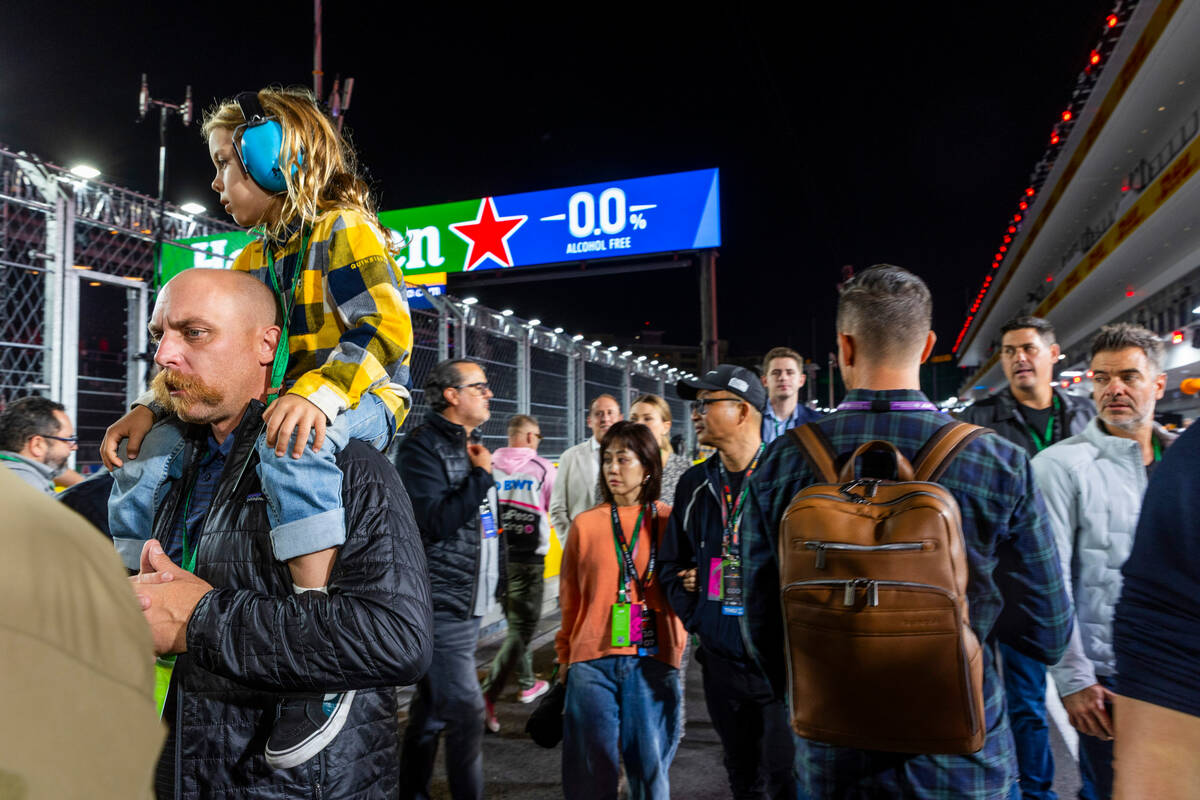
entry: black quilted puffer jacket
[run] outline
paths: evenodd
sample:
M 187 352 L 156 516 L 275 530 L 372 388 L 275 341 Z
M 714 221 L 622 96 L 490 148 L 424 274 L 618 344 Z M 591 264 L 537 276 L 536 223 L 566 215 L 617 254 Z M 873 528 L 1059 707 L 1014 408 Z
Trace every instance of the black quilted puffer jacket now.
M 215 587 L 197 606 L 187 628 L 187 652 L 179 656 L 164 717 L 174 729 L 162 756 L 159 777 L 173 773 L 176 798 L 335 798 L 342 800 L 395 797 L 398 790 L 399 728 L 394 687 L 416 683 L 429 666 L 432 654 L 432 615 L 425 559 L 409 499 L 392 465 L 370 446 L 354 440 L 337 458 L 343 471 L 347 537 L 332 571 L 328 597 L 316 593 L 294 594 L 287 565 L 273 558 L 266 509 L 255 467 L 254 441 L 262 427 L 262 405 L 253 401 L 238 429 L 199 541 L 195 573 Z M 291 770 L 272 770 L 262 754 L 280 692 L 344 691 L 358 689 L 344 729 L 320 755 Z M 156 517 L 155 538 L 166 538 L 189 478 L 186 473 L 169 492 Z M 194 427 L 192 436 L 206 437 L 206 430 Z
M 417 521 L 427 556 L 434 609 L 466 620 L 474 613 L 481 551 L 480 505 L 487 501 L 493 482 L 492 475 L 481 467 L 473 466 L 466 452 L 467 438 L 464 427 L 448 420 L 439 413 L 431 413 L 422 424 L 406 435 L 397 453 L 396 467 L 412 497 Z M 498 594 L 506 584 L 505 537 L 500 537 Z

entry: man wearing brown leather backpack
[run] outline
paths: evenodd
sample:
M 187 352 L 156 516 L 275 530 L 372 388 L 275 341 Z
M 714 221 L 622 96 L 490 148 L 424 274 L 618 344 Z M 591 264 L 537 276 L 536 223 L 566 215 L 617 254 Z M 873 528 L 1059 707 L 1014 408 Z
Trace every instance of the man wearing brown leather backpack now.
M 795 737 L 797 775 L 802 792 L 813 798 L 1007 798 L 1017 782 L 1016 759 L 991 645 L 998 639 L 1041 662 L 1054 663 L 1064 650 L 1070 631 L 1070 611 L 1053 540 L 1025 452 L 1000 437 L 956 425 L 920 392 L 919 366 L 934 346 L 929 290 L 919 277 L 901 268 L 886 265 L 869 268 L 842 286 L 837 317 L 839 363 L 848 394 L 836 413 L 770 445 L 753 479 L 742 529 L 747 641 L 778 695 L 789 700 Z

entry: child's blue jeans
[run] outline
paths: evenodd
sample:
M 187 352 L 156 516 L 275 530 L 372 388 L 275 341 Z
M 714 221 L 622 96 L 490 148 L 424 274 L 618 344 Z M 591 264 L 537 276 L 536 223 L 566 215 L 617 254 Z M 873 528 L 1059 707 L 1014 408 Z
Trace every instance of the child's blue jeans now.
M 365 393 L 356 407 L 342 412 L 326 429 L 325 443 L 319 452 L 311 451 L 312 433 L 300 459 L 291 458 L 291 442 L 285 456 L 276 456 L 273 448 L 267 446 L 265 431 L 255 445 L 260 460 L 257 469 L 268 506 L 274 556 L 281 561 L 344 544 L 346 538 L 342 490 L 342 475 L 335 458 L 353 439 L 363 440 L 378 450 L 386 448 L 394 431 L 394 419 L 384 402 L 375 394 Z M 124 459 L 124 465 L 113 472 L 114 482 L 109 504 L 109 523 L 116 549 L 128 569 L 139 570 L 142 545 L 151 537 L 155 513 L 165 493 L 169 478 L 179 478 L 182 467 L 174 462 L 183 447 L 183 424 L 173 417 L 154 426 L 144 438 L 137 459 Z

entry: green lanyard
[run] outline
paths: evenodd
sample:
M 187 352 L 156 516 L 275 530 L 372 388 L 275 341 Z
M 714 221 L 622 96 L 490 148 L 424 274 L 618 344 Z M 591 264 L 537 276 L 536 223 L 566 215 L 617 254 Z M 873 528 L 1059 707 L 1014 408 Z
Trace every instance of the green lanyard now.
M 614 531 L 614 546 L 619 566 L 619 581 L 618 598 L 620 603 L 627 603 L 627 586 L 631 577 L 635 582 L 638 578 L 635 567 L 632 576 L 627 574 L 633 562 L 633 556 L 636 552 L 638 539 L 646 506 L 640 508 L 630 539 L 630 545 L 626 548 L 616 505 L 614 501 L 611 505 L 612 522 Z M 654 568 L 651 562 L 650 569 Z
M 0 460 L 7 461 L 15 463 L 24 463 L 21 459 L 11 456 L 5 455 L 0 454 Z
M 1053 439 L 1053 432 L 1054 424 L 1058 415 L 1060 406 L 1060 402 L 1056 394 L 1053 398 L 1052 411 L 1049 417 L 1044 435 L 1039 436 L 1037 430 L 1027 423 L 1027 427 L 1033 439 L 1037 451 L 1040 452 L 1051 444 Z
M 1157 462 L 1161 461 L 1162 457 L 1162 450 L 1161 445 L 1158 439 L 1152 435 L 1152 444 L 1154 456 L 1154 461 Z
M 176 656 L 172 654 L 156 657 L 155 670 L 155 695 L 156 709 L 161 720 L 176 661 Z M 183 533 L 182 540 L 182 568 L 194 574 L 198 548 L 194 546 L 189 554 L 187 537 L 190 506 L 196 483 L 199 477 L 198 468 L 187 492 L 183 509 L 182 524 Z
M 284 293 L 280 285 L 280 278 L 276 276 L 274 254 L 268 243 L 264 243 L 268 262 L 268 270 L 271 286 L 279 301 L 283 317 L 283 324 L 273 363 L 268 400 L 268 406 L 277 399 L 283 388 L 283 380 L 286 373 L 290 354 L 289 335 L 290 320 L 298 289 L 303 279 L 304 259 L 311 230 L 302 226 L 300 248 L 296 255 L 296 265 L 293 271 L 290 296 Z

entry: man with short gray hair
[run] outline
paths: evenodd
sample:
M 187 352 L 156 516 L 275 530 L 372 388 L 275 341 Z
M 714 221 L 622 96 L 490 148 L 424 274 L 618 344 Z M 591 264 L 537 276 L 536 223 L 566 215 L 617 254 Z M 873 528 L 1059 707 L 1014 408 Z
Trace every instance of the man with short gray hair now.
M 499 510 L 493 482 L 492 454 L 479 441 L 479 428 L 490 419 L 491 391 L 481 364 L 461 357 L 437 363 L 426 378 L 423 395 L 432 410 L 423 423 L 405 436 L 397 454 L 397 468 L 409 493 L 426 555 L 432 600 L 434 652 L 432 666 L 419 682 L 405 734 L 401 764 L 401 798 L 427 798 L 440 738 L 446 736 L 445 762 L 451 796 L 457 800 L 483 797 L 483 746 L 484 702 L 475 669 L 475 655 L 481 618 L 493 607 L 497 586 L 503 584 L 505 558 L 499 532 Z
M 1148 477 L 1175 436 L 1154 422 L 1155 403 L 1164 394 L 1163 344 L 1151 331 L 1125 323 L 1102 327 L 1092 345 L 1093 394 L 1099 413 L 1084 431 L 1042 451 L 1032 461 L 1034 476 L 1044 495 L 1067 586 L 1075 602 L 1075 627 L 1065 656 L 1050 669 L 1072 724 L 1080 731 L 1079 761 L 1083 788 L 1081 796 L 1106 798 L 1112 795 L 1113 726 L 1110 710 L 1116 672 L 1112 631 L 1113 612 L 1122 586 L 1121 568 L 1130 555 Z

